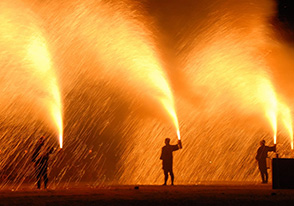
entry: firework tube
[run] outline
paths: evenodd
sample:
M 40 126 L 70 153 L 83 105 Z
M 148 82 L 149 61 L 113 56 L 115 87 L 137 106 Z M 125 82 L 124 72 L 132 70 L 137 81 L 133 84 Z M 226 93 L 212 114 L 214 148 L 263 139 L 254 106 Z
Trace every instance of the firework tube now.
M 178 145 L 179 149 L 182 149 L 182 144 L 181 140 L 178 140 Z
M 274 145 L 274 151 L 276 155 L 276 158 L 279 158 L 279 155 L 278 155 L 276 147 L 276 142 Z

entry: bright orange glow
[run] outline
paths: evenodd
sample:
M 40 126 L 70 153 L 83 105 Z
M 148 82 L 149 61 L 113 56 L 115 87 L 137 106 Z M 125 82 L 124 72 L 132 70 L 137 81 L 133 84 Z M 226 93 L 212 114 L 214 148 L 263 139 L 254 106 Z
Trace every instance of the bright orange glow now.
M 63 137 L 62 133 L 60 133 L 59 138 L 59 144 L 60 148 L 63 148 Z M 62 131 L 61 130 L 61 132 L 62 132 Z
M 7 72 L 5 73 L 10 75 L 10 81 L 14 81 L 17 83 L 13 83 L 18 87 L 22 87 L 24 90 L 33 86 L 33 89 L 27 89 L 33 94 L 25 94 L 28 95 L 36 95 L 36 98 L 32 100 L 40 107 L 45 107 L 49 114 L 52 121 L 58 132 L 58 139 L 62 138 L 63 129 L 62 120 L 62 106 L 59 88 L 50 52 L 48 49 L 47 41 L 41 29 L 39 19 L 33 14 L 31 10 L 26 8 L 22 1 L 1 1 L 0 16 L 0 42 L 2 50 L 6 52 L 7 58 L 7 62 L 11 61 L 15 61 L 21 65 L 10 68 L 8 63 L 8 69 L 11 73 Z M 8 95 L 14 95 L 17 93 L 21 94 L 23 91 L 14 91 L 13 86 L 6 90 L 9 91 Z M 62 140 L 59 140 L 60 147 L 62 147 Z M 49 115 L 43 114 L 43 118 Z
M 92 12 L 92 1 L 79 1 L 77 9 L 73 9 L 67 18 L 71 21 L 63 22 L 70 28 L 73 35 L 77 35 L 84 45 L 93 45 L 86 48 L 86 52 L 93 52 L 96 56 L 98 61 L 97 64 L 102 65 L 104 69 L 100 72 L 108 78 L 121 78 L 123 81 L 116 80 L 118 84 L 126 85 L 126 83 L 144 98 L 151 98 L 159 102 L 170 118 L 175 128 L 175 132 L 179 129 L 178 120 L 175 109 L 174 100 L 167 75 L 164 69 L 155 47 L 155 40 L 150 29 L 144 22 L 145 20 L 140 15 L 133 11 L 128 11 L 128 8 L 124 6 L 124 3 L 110 6 L 102 1 L 95 6 L 97 12 Z M 93 29 L 93 25 L 100 29 Z
M 178 139 L 180 139 L 180 134 L 178 121 L 177 116 L 175 112 L 175 110 L 173 106 L 173 100 L 172 98 L 166 99 L 167 98 L 163 99 L 163 98 L 160 100 L 165 109 L 171 118 L 174 125 L 177 133 Z
M 273 130 L 273 136 L 274 144 L 276 144 L 277 140 L 277 98 L 273 87 L 269 80 L 263 82 L 266 84 L 262 85 L 262 86 L 259 94 L 263 96 L 259 96 L 261 97 L 261 101 L 264 105 L 266 116 L 268 119 L 270 123 Z
M 63 142 L 62 137 L 63 133 L 62 116 L 62 107 L 60 93 L 57 85 L 57 81 L 54 74 L 52 70 L 52 66 L 51 59 L 49 52 L 47 49 L 46 42 L 39 36 L 34 36 L 31 40 L 27 48 L 27 52 L 28 58 L 33 63 L 33 67 L 40 72 L 39 75 L 44 78 L 44 84 L 48 89 L 50 94 L 49 98 L 44 101 L 50 109 L 52 117 L 58 130 L 59 135 L 59 144 L 61 149 L 63 146 Z
M 40 77 L 44 78 L 44 86 L 48 88 L 50 96 L 45 100 L 45 104 L 47 104 L 51 112 L 52 117 L 58 130 L 59 144 L 60 148 L 64 147 L 63 146 L 63 142 L 62 137 L 63 133 L 62 116 L 62 106 L 60 94 L 56 78 L 52 70 L 51 58 L 44 39 L 39 36 L 34 36 L 29 43 L 27 50 L 27 58 L 32 62 L 33 66 L 39 73 L 36 74 L 41 76 Z
M 177 130 L 177 134 L 179 141 L 181 139 L 180 132 L 181 131 Z
M 263 61 L 261 59 L 257 59 L 246 51 L 243 49 L 251 46 L 244 42 L 237 41 L 240 37 L 230 34 L 224 39 L 218 39 L 209 46 L 205 45 L 201 51 L 195 50 L 195 53 L 191 53 L 191 58 L 187 63 L 187 72 L 191 78 L 191 82 L 194 86 L 196 91 L 205 88 L 205 93 L 202 95 L 209 100 L 210 106 L 209 112 L 212 114 L 219 111 L 224 111 L 224 108 L 232 106 L 238 110 L 244 115 L 255 114 L 259 113 L 259 115 L 265 117 L 271 126 L 274 142 L 276 142 L 277 128 L 277 101 L 276 92 L 271 80 L 271 75 L 267 72 L 269 69 L 266 65 L 262 65 Z M 197 73 L 193 74 L 196 68 L 198 69 Z M 195 69 L 190 69 L 195 67 Z
M 284 125 L 284 126 L 288 132 L 288 133 L 290 137 L 291 148 L 293 151 L 293 122 L 290 108 L 285 104 L 281 103 L 279 105 L 279 112 L 280 118 L 281 118 Z
M 174 152 L 174 171 L 176 175 L 176 184 L 198 184 L 216 181 L 259 182 L 258 169 L 254 158 L 261 139 L 265 139 L 268 146 L 278 142 L 279 157 L 289 156 L 289 135 L 293 146 L 291 111 L 294 105 L 280 106 L 280 96 L 288 103 L 292 101 L 294 94 L 293 72 L 294 54 L 279 47 L 279 43 L 284 45 L 285 41 L 279 41 L 273 31 L 274 26 L 268 21 L 276 14 L 274 0 L 266 1 L 189 0 L 189 7 L 181 5 L 181 1 L 173 1 L 166 4 L 160 1 L 106 0 L 73 0 L 51 1 L 29 0 L 1 0 L 0 5 L 0 148 L 1 155 L 0 166 L 1 173 L 8 172 L 13 180 L 0 185 L 15 185 L 25 180 L 30 173 L 27 163 L 31 162 L 30 155 L 35 145 L 34 138 L 40 134 L 48 136 L 51 130 L 56 131 L 60 147 L 68 146 L 64 154 L 52 159 L 52 187 L 83 183 L 91 185 L 112 184 L 163 184 L 163 174 L 159 157 L 165 138 L 170 137 L 172 146 L 183 136 L 184 150 Z M 64 127 L 67 134 L 66 145 L 63 139 Z M 66 122 L 63 118 L 63 107 L 66 112 Z M 23 155 L 26 148 L 29 155 Z
M 274 111 L 268 110 L 270 111 L 267 111 L 266 115 L 272 127 L 273 131 L 273 136 L 274 144 L 278 143 L 277 142 L 277 121 L 276 112 Z

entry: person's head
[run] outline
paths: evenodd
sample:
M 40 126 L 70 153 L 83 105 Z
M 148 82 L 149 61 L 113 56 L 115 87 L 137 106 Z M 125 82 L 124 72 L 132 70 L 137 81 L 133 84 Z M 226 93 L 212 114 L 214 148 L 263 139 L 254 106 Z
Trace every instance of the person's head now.
M 44 143 L 45 141 L 45 136 L 41 136 L 39 140 L 39 143 Z
M 170 141 L 170 138 L 166 138 L 165 140 L 165 144 L 168 145 L 169 145 Z
M 265 145 L 265 140 L 261 140 L 263 141 L 260 141 L 260 145 Z

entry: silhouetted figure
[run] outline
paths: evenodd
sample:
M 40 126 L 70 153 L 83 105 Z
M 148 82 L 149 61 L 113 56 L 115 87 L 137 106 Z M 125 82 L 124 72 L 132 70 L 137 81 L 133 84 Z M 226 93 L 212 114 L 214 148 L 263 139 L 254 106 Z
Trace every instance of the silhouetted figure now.
M 172 152 L 182 148 L 182 145 L 181 140 L 179 140 L 177 145 L 170 145 L 170 138 L 166 138 L 165 141 L 166 146 L 162 147 L 162 151 L 160 159 L 162 160 L 162 168 L 164 172 L 165 180 L 163 185 L 166 185 L 168 178 L 168 173 L 170 173 L 171 179 L 171 185 L 175 184 L 174 183 L 173 163 L 173 156 Z
M 32 161 L 35 162 L 35 169 L 37 180 L 37 186 L 39 190 L 41 187 L 41 181 L 43 177 L 44 182 L 44 186 L 45 190 L 47 188 L 48 178 L 48 173 L 47 175 L 48 167 L 49 155 L 53 153 L 54 149 L 53 147 L 48 148 L 43 154 L 40 154 L 41 149 L 44 144 L 45 139 L 43 136 L 39 141 L 33 154 Z
M 272 146 L 273 147 L 265 146 L 265 140 L 262 140 L 260 143 L 261 146 L 258 148 L 257 152 L 256 159 L 258 162 L 258 164 L 262 180 L 262 183 L 268 183 L 268 175 L 266 161 L 267 156 L 269 151 L 276 151 L 276 145 Z
M 37 144 L 35 150 L 34 148 L 34 152 L 32 156 L 32 161 L 35 162 L 37 157 L 38 157 L 41 149 L 45 142 L 45 138 L 43 135 L 39 140 Z

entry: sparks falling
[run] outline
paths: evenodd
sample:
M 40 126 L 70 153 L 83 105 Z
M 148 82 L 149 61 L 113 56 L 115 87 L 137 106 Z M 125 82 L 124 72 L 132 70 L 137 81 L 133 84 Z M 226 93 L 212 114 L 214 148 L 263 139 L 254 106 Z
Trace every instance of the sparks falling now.
M 68 136 L 63 158 L 54 159 L 50 168 L 50 187 L 66 187 L 71 184 L 86 183 L 91 185 L 112 184 L 162 184 L 162 173 L 159 160 L 160 148 L 164 145 L 163 138 L 177 136 L 180 140 L 179 119 L 182 134 L 185 134 L 184 150 L 174 155 L 174 168 L 177 184 L 193 184 L 205 181 L 259 181 L 258 170 L 253 160 L 260 140 L 265 138 L 268 143 L 279 134 L 279 152 L 280 156 L 286 156 L 289 145 L 290 128 L 289 117 L 282 118 L 276 96 L 284 96 L 289 103 L 294 97 L 292 68 L 293 54 L 282 48 L 277 53 L 277 42 L 285 44 L 274 35 L 273 25 L 269 21 L 276 12 L 273 0 L 256 1 L 252 0 L 237 1 L 233 0 L 186 0 L 191 6 L 187 7 L 177 0 L 162 1 L 154 0 L 143 1 L 121 0 L 75 0 L 51 1 L 29 0 L 1 0 L 0 5 L 0 97 L 0 147 L 1 152 L 0 165 L 1 174 L 8 174 L 9 178 L 0 183 L 2 188 L 8 185 L 19 186 L 29 178 L 33 179 L 33 175 L 28 167 L 36 138 L 45 131 L 58 131 L 59 143 L 62 148 L 63 126 Z M 277 79 L 282 74 L 292 80 L 284 87 L 279 87 L 285 78 Z M 282 62 L 289 61 L 287 68 Z M 276 60 L 277 66 L 271 61 Z
M 5 43 L 1 48 L 8 54 L 8 58 L 15 59 L 16 62 L 20 62 L 21 64 L 20 68 L 11 66 L 10 70 L 14 71 L 16 74 L 13 78 L 17 79 L 21 78 L 23 79 L 17 82 L 20 83 L 19 87 L 28 88 L 33 85 L 41 91 L 35 92 L 36 100 L 45 106 L 49 112 L 53 123 L 58 132 L 59 142 L 60 147 L 62 147 L 62 135 L 63 131 L 62 118 L 62 106 L 59 88 L 51 57 L 46 40 L 44 36 L 38 20 L 32 12 L 21 2 L 17 2 L 2 1 L 1 7 L 5 11 L 0 14 L 1 22 L 1 37 Z M 28 79 L 25 86 L 24 81 L 26 79 Z M 17 14 L 21 12 L 23 16 Z M 21 72 L 24 72 L 23 77 Z M 14 93 L 20 92 L 19 90 Z M 42 115 L 46 116 L 48 115 L 44 114 Z
M 276 96 L 273 88 L 271 84 L 269 84 L 268 84 L 264 91 L 262 91 L 260 92 L 266 95 L 262 97 L 266 100 L 268 100 L 264 102 L 265 104 L 265 112 L 266 116 L 268 119 L 272 128 L 273 134 L 273 140 L 275 145 L 277 142 L 277 105 L 278 105 Z M 269 83 L 269 81 L 267 82 Z
M 40 76 L 44 77 L 43 81 L 44 85 L 48 88 L 49 97 L 45 99 L 46 104 L 47 104 L 55 124 L 58 131 L 59 143 L 60 148 L 64 147 L 63 146 L 63 135 L 62 112 L 62 105 L 61 101 L 60 92 L 57 85 L 58 85 L 57 81 L 52 69 L 53 69 L 52 62 L 49 51 L 48 51 L 45 40 L 39 36 L 33 36 L 27 48 L 27 57 L 32 63 L 34 68 L 40 72 Z
M 160 104 L 171 120 L 174 125 L 176 133 L 179 129 L 178 119 L 176 114 L 173 94 L 171 90 L 166 72 L 163 67 L 155 45 L 155 39 L 147 25 L 143 23 L 149 20 L 138 12 L 134 11 L 130 11 L 127 5 L 128 1 L 117 4 L 109 4 L 101 2 L 97 3 L 90 1 L 80 1 L 70 9 L 73 11 L 69 13 L 64 24 L 68 24 L 68 28 L 72 39 L 79 38 L 84 45 L 94 45 L 90 48 L 86 47 L 86 51 L 96 56 L 95 63 L 104 67 L 99 73 L 108 79 L 117 78 L 118 85 L 122 84 L 127 85 L 148 102 L 148 98 L 153 99 Z M 96 73 L 95 68 L 93 64 L 91 72 Z M 94 3 L 96 8 L 91 8 Z M 95 29 L 99 26 L 99 30 Z
M 290 108 L 285 104 L 281 103 L 279 105 L 279 110 L 280 118 L 282 121 L 287 131 L 290 138 L 291 149 L 293 150 L 293 122 Z

